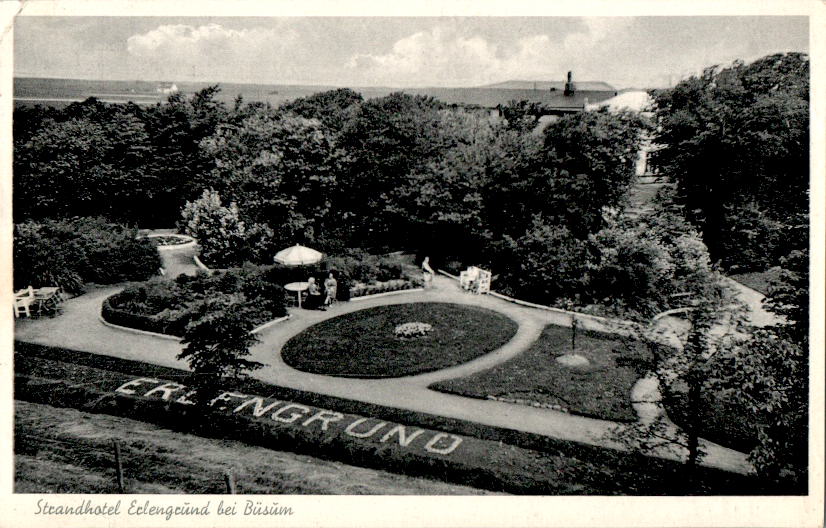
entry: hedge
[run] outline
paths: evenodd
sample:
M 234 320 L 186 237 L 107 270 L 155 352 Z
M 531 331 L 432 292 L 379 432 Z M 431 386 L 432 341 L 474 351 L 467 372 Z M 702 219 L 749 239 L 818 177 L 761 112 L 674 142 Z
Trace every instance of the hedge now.
M 412 289 L 422 286 L 419 282 L 413 280 L 399 279 L 382 282 L 378 282 L 374 284 L 358 284 L 349 289 L 350 297 L 353 298 L 384 293 Z
M 179 337 L 183 337 L 185 330 L 186 323 L 181 324 L 176 321 L 169 321 L 160 317 L 140 314 L 117 308 L 113 306 L 113 301 L 117 300 L 117 294 L 104 299 L 101 309 L 101 317 L 107 322 L 115 325 Z
M 182 337 L 191 318 L 190 308 L 192 304 L 218 293 L 241 294 L 240 302 L 248 303 L 253 309 L 254 315 L 252 322 L 257 325 L 286 315 L 285 295 L 282 287 L 266 280 L 260 269 L 252 266 L 212 274 L 200 273 L 194 276 L 181 275 L 171 281 L 156 279 L 132 285 L 108 298 L 103 302 L 101 315 L 105 321 L 122 326 Z
M 540 457 L 543 465 L 570 477 L 577 487 L 569 492 L 599 494 L 685 494 L 683 466 L 671 461 L 641 456 L 558 439 L 413 411 L 398 409 L 266 384 L 257 380 L 247 379 L 234 384 L 230 388 L 249 394 L 260 394 L 322 408 L 451 433 L 488 441 L 487 449 L 494 449 L 501 444 L 508 450 L 525 454 L 525 459 L 498 460 L 496 464 L 512 472 L 531 457 Z M 45 390 L 41 393 L 31 389 L 32 384 L 46 383 L 35 378 L 54 378 L 87 379 L 88 366 L 96 370 L 109 369 L 118 372 L 106 374 L 110 387 L 120 379 L 121 373 L 163 379 L 183 379 L 190 374 L 180 370 L 73 350 L 15 342 L 15 371 L 21 378 L 17 388 L 17 397 L 24 399 L 36 398 L 55 405 L 66 399 L 65 393 L 89 390 L 88 384 L 81 388 L 68 383 L 59 391 Z M 696 489 L 690 494 L 755 494 L 788 493 L 788 490 L 772 490 L 753 478 L 709 468 L 701 468 L 695 481 Z M 299 439 L 295 445 L 266 446 L 302 452 L 298 448 L 304 445 L 310 455 L 336 458 L 362 465 L 416 474 L 418 466 L 400 458 L 389 460 L 346 444 L 331 450 Z M 548 487 L 543 491 L 507 477 L 496 477 L 510 480 L 507 488 L 483 483 L 488 475 L 472 485 L 521 493 L 549 492 Z M 159 413 L 154 405 L 149 407 L 147 421 L 169 421 L 170 429 L 184 423 L 182 416 Z M 450 480 L 455 476 L 457 482 L 469 482 L 461 466 L 453 464 L 448 472 L 430 467 L 434 477 Z M 203 434 L 237 435 L 232 426 L 222 431 L 212 427 L 211 417 Z M 105 395 L 97 393 L 80 399 L 90 402 Z M 135 418 L 135 410 L 128 407 L 128 416 Z M 249 442 L 251 437 L 245 434 L 240 440 Z

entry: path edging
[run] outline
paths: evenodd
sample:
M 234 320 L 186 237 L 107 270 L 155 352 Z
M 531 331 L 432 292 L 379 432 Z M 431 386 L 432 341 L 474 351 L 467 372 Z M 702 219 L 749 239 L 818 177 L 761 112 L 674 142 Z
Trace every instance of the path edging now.
M 619 319 L 612 319 L 585 313 L 571 311 L 530 302 L 514 298 L 491 290 L 487 293 L 492 296 L 515 304 L 547 311 L 587 320 L 607 325 L 617 325 L 631 329 L 640 327 L 639 323 L 627 320 Z M 438 272 L 446 276 L 455 280 L 460 279 L 456 276 L 439 269 Z
M 287 314 L 287 315 L 270 321 L 262 324 L 250 331 L 250 334 L 256 334 L 280 322 L 287 320 L 291 318 L 291 314 Z
M 194 255 L 193 253 L 193 260 L 197 267 L 202 270 L 208 272 L 208 273 L 212 271 L 212 270 L 202 263 L 197 254 L 196 252 Z
M 98 313 L 98 318 L 103 324 L 112 328 L 136 334 L 149 336 L 174 341 L 181 342 L 183 338 L 171 335 L 165 334 L 118 325 L 107 321 L 103 318 L 102 313 Z M 266 322 L 262 324 L 250 331 L 250 334 L 256 334 L 280 322 L 290 319 L 292 315 L 288 314 L 288 315 Z
M 103 324 L 112 328 L 136 334 L 149 336 L 168 340 L 181 342 L 182 338 L 168 334 L 164 334 L 118 325 L 107 321 L 103 318 L 102 313 L 98 313 L 98 318 Z

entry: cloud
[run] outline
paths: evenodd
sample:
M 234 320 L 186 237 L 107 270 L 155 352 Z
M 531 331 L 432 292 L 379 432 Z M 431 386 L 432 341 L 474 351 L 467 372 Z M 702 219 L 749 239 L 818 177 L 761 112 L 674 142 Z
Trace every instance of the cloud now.
M 266 68 L 274 63 L 282 65 L 298 38 L 298 33 L 288 27 L 232 29 L 213 23 L 199 26 L 181 24 L 163 25 L 143 33 L 130 36 L 126 42 L 128 54 L 135 60 L 152 65 L 166 76 L 184 76 L 197 77 L 206 72 L 213 77 L 217 74 L 225 79 L 245 80 L 259 68 Z
M 505 46 L 489 42 L 479 35 L 464 35 L 455 30 L 438 27 L 414 33 L 395 42 L 389 52 L 382 54 L 355 54 L 346 62 L 346 67 L 364 81 L 393 85 L 476 85 L 509 79 L 556 78 L 571 65 L 572 53 L 583 54 L 606 45 L 614 35 L 628 26 L 630 20 L 625 18 L 593 19 L 585 18 L 580 30 L 563 35 L 536 34 L 519 38 Z

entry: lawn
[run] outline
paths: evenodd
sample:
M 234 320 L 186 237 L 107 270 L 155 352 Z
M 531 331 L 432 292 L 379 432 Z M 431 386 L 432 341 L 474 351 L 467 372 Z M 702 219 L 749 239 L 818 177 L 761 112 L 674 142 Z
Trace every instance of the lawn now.
M 15 407 L 15 493 L 117 493 L 111 440 L 118 440 L 121 445 L 126 491 L 130 493 L 225 493 L 224 471 L 232 470 L 239 494 L 378 494 L 471 495 L 493 493 L 479 489 L 350 465 L 300 454 L 271 450 L 234 441 L 205 438 L 173 431 L 148 423 L 102 414 L 94 414 L 17 400 Z
M 631 387 L 644 373 L 651 355 L 642 344 L 625 340 L 621 337 L 579 330 L 576 337 L 575 353 L 588 359 L 590 364 L 583 366 L 566 366 L 556 362 L 555 357 L 572 353 L 572 336 L 570 328 L 548 325 L 538 340 L 522 354 L 496 367 L 467 377 L 432 384 L 431 389 L 477 398 L 492 398 L 529 405 L 540 405 L 582 415 L 617 421 L 634 421 L 636 417 L 630 401 Z
M 446 303 L 409 303 L 369 308 L 324 321 L 305 330 L 288 341 L 281 352 L 286 364 L 303 371 L 336 376 L 377 378 L 402 376 L 437 370 L 468 361 L 498 348 L 511 339 L 517 330 L 517 324 L 501 314 L 482 308 Z M 433 329 L 423 337 L 401 338 L 395 335 L 394 330 L 399 324 L 419 322 L 431 325 Z

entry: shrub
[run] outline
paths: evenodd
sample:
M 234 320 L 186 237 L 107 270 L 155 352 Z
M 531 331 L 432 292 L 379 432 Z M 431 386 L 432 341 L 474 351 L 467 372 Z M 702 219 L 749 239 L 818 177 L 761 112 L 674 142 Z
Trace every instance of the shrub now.
M 110 323 L 171 335 L 183 336 L 193 317 L 193 310 L 205 302 L 215 298 L 235 295 L 242 311 L 250 317 L 250 324 L 255 325 L 286 315 L 285 294 L 280 284 L 268 281 L 264 270 L 253 265 L 212 274 L 200 273 L 195 276 L 181 275 L 173 281 L 155 280 L 133 285 L 110 297 L 103 304 L 102 317 Z
M 154 245 L 147 239 L 138 237 L 137 230 L 122 225 L 109 223 L 100 218 L 79 218 L 67 220 L 48 220 L 16 224 L 14 231 L 14 245 L 15 287 L 58 285 L 67 291 L 76 293 L 81 291 L 84 282 L 108 284 L 129 280 L 145 280 L 154 275 L 160 267 L 160 258 Z

